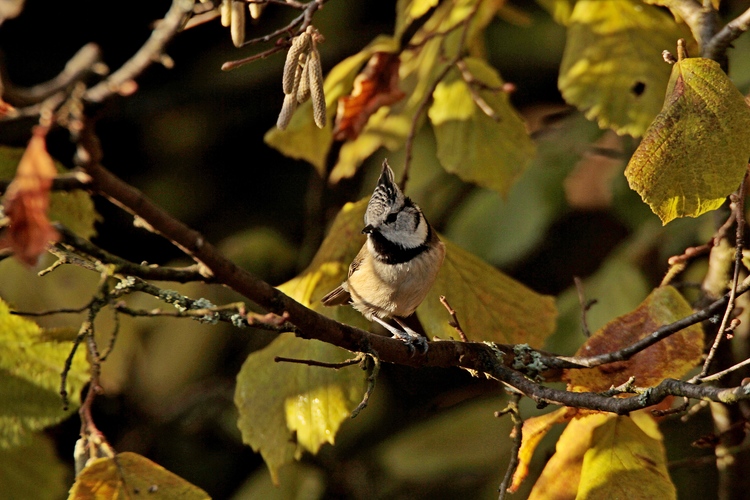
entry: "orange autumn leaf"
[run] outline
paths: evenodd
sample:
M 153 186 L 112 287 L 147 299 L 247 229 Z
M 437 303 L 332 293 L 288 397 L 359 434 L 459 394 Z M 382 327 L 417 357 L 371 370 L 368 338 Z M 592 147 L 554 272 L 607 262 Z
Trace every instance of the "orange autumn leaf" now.
M 51 225 L 47 215 L 49 206 L 49 198 L 52 182 L 57 173 L 54 163 L 46 149 L 46 129 L 37 127 L 21 159 L 14 178 L 8 188 L 3 200 L 4 211 L 10 222 L 10 226 L 0 239 L 0 248 L 10 247 L 18 258 L 29 265 L 35 265 L 39 257 L 46 249 L 48 242 L 57 240 L 60 236 Z
M 406 95 L 398 88 L 400 59 L 398 54 L 383 52 L 376 52 L 371 57 L 364 69 L 354 80 L 352 95 L 341 97 L 338 101 L 334 132 L 334 139 L 342 141 L 356 139 L 365 126 L 370 116 L 383 106 L 387 106 L 396 103 Z
M 666 378 L 680 378 L 700 361 L 703 350 L 703 332 L 700 324 L 696 324 L 668 337 L 638 353 L 628 360 L 612 363 L 589 369 L 573 369 L 566 372 L 565 377 L 569 382 L 569 390 L 599 392 L 625 383 L 631 376 L 635 377 L 636 385 L 645 387 L 657 384 Z M 591 356 L 615 351 L 625 347 L 649 335 L 659 328 L 690 315 L 693 310 L 676 289 L 670 286 L 664 286 L 655 289 L 636 309 L 611 321 L 592 336 L 577 352 L 576 356 Z

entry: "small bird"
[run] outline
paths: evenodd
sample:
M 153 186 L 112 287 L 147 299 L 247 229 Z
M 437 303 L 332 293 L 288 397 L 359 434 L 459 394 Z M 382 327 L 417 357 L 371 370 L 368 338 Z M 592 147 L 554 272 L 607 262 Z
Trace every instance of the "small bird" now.
M 401 319 L 412 314 L 423 300 L 434 283 L 445 256 L 445 247 L 426 219 L 421 210 L 410 198 L 404 196 L 394 179 L 393 172 L 385 159 L 375 190 L 369 201 L 364 218 L 365 227 L 361 232 L 367 235 L 367 241 L 349 267 L 348 278 L 338 287 L 322 298 L 322 303 L 327 306 L 350 304 L 369 320 L 378 322 L 396 337 L 412 347 L 416 342 L 426 353 L 427 347 L 426 339 L 405 325 Z M 384 320 L 393 319 L 404 331 L 398 329 Z

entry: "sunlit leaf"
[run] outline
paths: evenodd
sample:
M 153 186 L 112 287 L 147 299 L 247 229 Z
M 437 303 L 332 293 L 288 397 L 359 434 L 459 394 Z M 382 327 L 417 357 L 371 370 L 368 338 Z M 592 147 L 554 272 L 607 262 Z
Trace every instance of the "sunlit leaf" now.
M 0 300 L 0 449 L 27 443 L 33 432 L 57 423 L 70 416 L 73 410 L 64 411 L 60 393 L 61 373 L 73 345 L 69 342 L 61 343 L 44 341 L 39 327 L 34 323 L 21 317 L 10 314 L 7 304 Z M 67 381 L 67 388 L 72 406 L 78 406 L 79 394 L 87 379 L 87 364 L 83 348 L 79 350 L 73 360 Z
M 567 26 L 569 23 L 573 8 L 573 4 L 572 0 L 537 0 L 537 3 L 542 7 L 549 12 L 553 19 L 558 23 Z
M 636 412 L 629 417 L 619 416 L 611 418 L 593 431 L 591 448 L 587 450 L 584 456 L 577 498 L 598 499 L 629 498 L 648 498 L 669 500 L 677 498 L 675 488 L 671 481 L 666 465 L 666 454 L 662 440 L 662 436 L 652 417 L 641 412 Z
M 0 447 L 0 490 L 5 498 L 10 498 L 20 500 L 57 500 L 63 497 L 69 485 L 67 477 L 67 467 L 58 456 L 53 442 L 45 436 L 38 434 L 34 434 L 27 444 L 6 449 Z
M 581 0 L 576 2 L 570 17 L 565 50 L 560 70 L 558 85 L 566 101 L 585 111 L 588 119 L 596 119 L 602 128 L 613 128 L 618 134 L 642 135 L 660 110 L 669 75 L 669 67 L 662 59 L 661 51 L 675 47 L 678 38 L 684 36 L 671 16 L 657 8 L 635 0 Z
M 351 410 L 360 402 L 365 390 L 365 375 L 355 366 L 337 370 L 300 364 L 274 363 L 275 356 L 331 362 L 339 362 L 352 357 L 350 352 L 320 341 L 299 339 L 290 334 L 284 334 L 263 350 L 255 352 L 248 357 L 239 373 L 235 399 L 240 415 L 238 423 L 245 442 L 261 453 L 271 472 L 274 482 L 278 482 L 278 470 L 280 466 L 302 455 L 303 451 L 316 453 L 323 443 L 333 443 L 340 424 L 349 417 Z M 350 307 L 324 307 L 319 299 L 343 281 L 349 265 L 363 243 L 361 229 L 367 199 L 355 204 L 347 204 L 335 220 L 328 235 L 308 268 L 299 276 L 278 288 L 304 305 L 339 320 L 366 326 L 365 319 Z
M 365 390 L 365 375 L 356 365 L 338 370 L 295 363 L 275 363 L 275 356 L 329 362 L 339 362 L 352 357 L 351 353 L 319 341 L 298 339 L 290 333 L 282 335 L 267 347 L 250 355 L 238 375 L 235 399 L 239 412 L 238 424 L 245 442 L 262 455 L 275 483 L 278 483 L 278 468 L 302 455 L 305 450 L 315 454 L 325 442 L 333 444 L 340 425 L 350 417 L 351 412 L 361 400 Z
M 286 156 L 307 161 L 313 165 L 321 176 L 326 176 L 326 158 L 333 140 L 332 129 L 330 122 L 325 128 L 321 129 L 314 124 L 312 112 L 312 103 L 309 101 L 299 106 L 286 130 L 282 131 L 274 127 L 265 134 L 264 140 L 267 144 L 276 149 Z M 325 78 L 324 89 L 326 100 L 327 115 L 334 116 L 337 105 L 338 99 L 350 93 L 355 79 L 361 68 L 370 57 L 376 52 L 394 52 L 397 47 L 396 41 L 390 37 L 380 36 L 359 53 L 345 59 L 334 67 Z
M 557 313 L 554 298 L 537 293 L 499 271 L 472 254 L 444 239 L 446 246 L 446 257 L 434 285 L 416 312 L 429 336 L 444 338 L 457 338 L 457 332 L 448 324 L 450 317 L 438 299 L 443 294 L 457 314 L 463 329 L 471 341 L 490 341 L 502 343 L 526 343 L 539 348 L 554 330 Z
M 738 187 L 746 171 L 750 150 L 750 109 L 741 94 L 716 62 L 701 58 L 688 58 L 674 64 L 663 107 L 628 164 L 625 174 L 631 186 L 661 219 L 664 224 L 678 217 L 695 217 L 721 206 L 727 196 Z
M 496 71 L 484 61 L 472 58 L 466 58 L 466 67 L 474 81 L 475 91 L 494 112 L 495 120 L 487 115 L 477 104 L 472 96 L 472 91 L 458 70 L 453 70 L 435 89 L 433 103 L 429 110 L 429 116 L 436 135 L 439 159 L 448 172 L 455 173 L 464 180 L 478 184 L 506 194 L 512 183 L 529 163 L 534 155 L 535 147 L 526 131 L 522 121 L 511 105 L 507 94 L 501 90 L 503 83 Z
M 555 411 L 539 416 L 532 417 L 524 420 L 522 430 L 522 443 L 518 455 L 519 462 L 513 477 L 511 485 L 509 488 L 510 492 L 516 492 L 529 473 L 529 466 L 535 450 L 538 444 L 554 425 L 568 421 L 576 411 L 565 407 Z
M 603 391 L 626 382 L 631 376 L 635 376 L 635 383 L 640 386 L 656 385 L 665 378 L 680 378 L 700 361 L 703 351 L 703 332 L 700 324 L 696 324 L 676 333 L 638 353 L 628 360 L 590 369 L 570 370 L 565 373 L 570 383 L 569 388 L 576 391 Z M 611 352 L 627 346 L 649 335 L 660 327 L 686 317 L 692 313 L 691 307 L 675 288 L 670 286 L 658 287 L 633 311 L 610 322 L 592 336 L 578 351 L 577 356 L 589 356 Z
M 532 490 L 528 500 L 546 500 L 552 498 L 559 500 L 575 500 L 580 480 L 584 456 L 592 445 L 593 433 L 596 428 L 617 417 L 610 414 L 593 414 L 571 420 L 564 429 L 556 445 L 556 452 L 547 463 Z
M 435 7 L 439 2 L 439 0 L 398 0 L 396 7 L 396 22 L 395 37 L 399 38 L 412 22 L 427 13 L 429 9 Z
M 206 492 L 144 457 L 132 452 L 118 453 L 114 458 L 99 458 L 88 464 L 77 478 L 69 493 L 68 500 L 82 500 L 128 498 L 138 498 L 142 497 L 157 499 L 174 499 L 201 500 L 210 498 Z
M 355 79 L 352 93 L 339 99 L 333 134 L 335 140 L 352 140 L 357 138 L 370 117 L 381 107 L 391 105 L 404 98 L 405 94 L 401 91 L 398 85 L 400 60 L 399 55 L 385 52 L 376 52 L 370 59 L 364 69 Z

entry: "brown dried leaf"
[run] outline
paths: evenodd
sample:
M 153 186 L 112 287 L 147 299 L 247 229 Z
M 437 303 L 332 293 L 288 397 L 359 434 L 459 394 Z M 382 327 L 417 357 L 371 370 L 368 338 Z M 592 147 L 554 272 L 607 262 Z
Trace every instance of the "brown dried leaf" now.
M 632 376 L 636 377 L 635 383 L 640 386 L 649 386 L 657 384 L 667 377 L 678 378 L 682 376 L 700 361 L 703 349 L 703 334 L 701 325 L 697 324 L 676 333 L 638 353 L 628 360 L 609 364 L 589 369 L 576 369 L 567 371 L 565 377 L 569 382 L 569 390 L 599 392 L 624 383 Z M 631 344 L 649 335 L 660 327 L 671 323 L 692 313 L 692 309 L 682 296 L 672 286 L 664 286 L 655 289 L 635 310 L 611 321 L 590 338 L 577 352 L 577 356 L 591 356 L 615 351 Z
M 396 103 L 406 95 L 399 88 L 399 73 L 400 59 L 398 54 L 383 52 L 375 52 L 363 70 L 355 79 L 352 94 L 339 98 L 334 131 L 334 139 L 342 141 L 356 139 L 364 128 L 370 116 L 383 106 L 387 106 Z
M 39 256 L 44 252 L 49 241 L 56 241 L 60 236 L 51 225 L 47 216 L 49 205 L 49 198 L 52 181 L 57 173 L 54 163 L 46 149 L 46 129 L 37 127 L 20 161 L 16 174 L 7 191 L 3 200 L 4 213 L 10 220 L 10 226 L 0 239 L 0 248 L 10 247 L 19 259 L 31 266 L 36 264 Z

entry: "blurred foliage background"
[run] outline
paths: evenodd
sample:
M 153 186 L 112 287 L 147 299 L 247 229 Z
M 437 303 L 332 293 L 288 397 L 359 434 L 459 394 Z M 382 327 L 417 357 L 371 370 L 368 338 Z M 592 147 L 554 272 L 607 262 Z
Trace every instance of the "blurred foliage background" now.
M 499 388 L 458 371 L 384 366 L 370 408 L 345 425 L 336 445 L 281 471 L 282 487 L 273 488 L 262 460 L 240 442 L 232 396 L 235 377 L 248 353 L 267 344 L 270 334 L 180 320 L 123 318 L 116 351 L 104 367 L 105 396 L 97 398 L 95 420 L 117 451 L 137 451 L 208 491 L 215 498 L 494 498 L 507 462 L 510 422 L 491 415 L 505 406 Z M 506 197 L 462 183 L 438 167 L 432 131 L 426 126 L 416 139 L 413 173 L 407 193 L 419 203 L 435 226 L 453 240 L 537 291 L 558 296 L 559 326 L 546 348 L 564 354 L 573 352 L 582 341 L 578 296 L 571 287 L 574 275 L 585 279 L 587 297 L 599 300 L 588 317 L 592 330 L 635 307 L 661 279 L 669 256 L 706 241 L 715 230 L 712 215 L 676 221 L 664 227 L 628 186 L 621 172 L 637 143 L 602 130 L 565 105 L 557 89 L 558 70 L 565 43 L 565 32 L 536 1 L 514 0 L 488 28 L 486 44 L 490 61 L 516 89 L 511 98 L 529 124 L 540 153 Z M 110 100 L 96 110 L 105 166 L 137 187 L 178 218 L 199 231 L 242 266 L 275 285 L 294 277 L 309 261 L 341 204 L 369 194 L 384 156 L 399 170 L 404 154 L 379 151 L 357 175 L 334 186 L 326 185 L 308 164 L 287 158 L 263 144 L 263 134 L 274 125 L 283 99 L 280 84 L 283 56 L 279 54 L 229 72 L 220 71 L 222 62 L 250 55 L 256 48 L 235 49 L 226 30 L 216 20 L 180 34 L 168 48 L 176 67 L 151 66 L 139 79 L 136 95 Z M 25 87 L 52 78 L 84 43 L 98 43 L 110 68 L 117 68 L 139 48 L 170 4 L 163 0 L 132 5 L 88 0 L 70 3 L 28 0 L 21 16 L 0 26 L 0 43 L 6 80 Z M 329 1 L 314 21 L 327 40 L 321 47 L 324 70 L 364 47 L 378 34 L 393 31 L 395 1 Z M 43 279 L 9 259 L 0 263 L 0 295 L 24 311 L 83 305 L 95 288 L 97 277 L 78 269 L 61 269 Z M 666 421 L 662 427 L 670 459 L 681 461 L 670 470 L 683 498 L 706 498 L 716 489 L 713 463 L 691 459 L 706 453 L 690 447 L 689 438 L 711 432 L 706 414 L 683 423 Z M 93 242 L 130 260 L 166 263 L 180 256 L 168 242 L 132 225 L 132 219 L 103 199 L 94 200 L 103 220 Z M 60 471 L 58 459 L 68 466 L 66 476 L 60 472 L 49 498 L 61 498 L 72 481 L 72 450 L 80 425 L 75 417 L 46 432 L 59 457 L 48 451 L 40 461 Z M 744 94 L 750 87 L 750 38 L 740 37 L 730 58 L 730 74 Z M 284 24 L 295 14 L 272 4 L 248 31 L 248 37 L 260 36 Z M 32 122 L 20 120 L 0 126 L 0 143 L 21 147 L 27 143 Z M 192 284 L 179 289 L 190 297 L 208 297 L 214 304 L 238 299 L 230 291 Z M 51 155 L 70 167 L 72 145 L 64 134 L 54 131 L 48 140 Z M 537 451 L 536 474 L 554 449 L 554 432 Z M 721 3 L 726 20 L 747 6 L 747 1 L 734 0 Z M 81 318 L 56 317 L 47 324 L 77 326 Z M 96 325 L 105 340 L 114 326 L 106 317 Z M 531 404 L 521 408 L 526 417 L 539 412 Z M 144 297 L 142 307 L 155 307 Z

